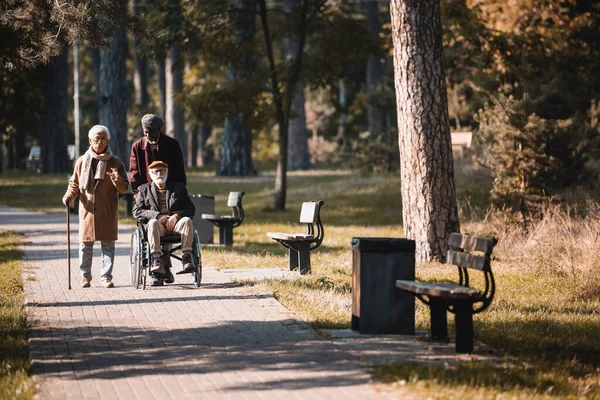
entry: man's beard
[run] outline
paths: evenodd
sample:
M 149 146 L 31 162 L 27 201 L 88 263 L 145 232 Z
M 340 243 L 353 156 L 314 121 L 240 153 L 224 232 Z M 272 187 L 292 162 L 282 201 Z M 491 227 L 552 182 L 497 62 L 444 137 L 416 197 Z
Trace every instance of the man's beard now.
M 167 178 L 168 177 L 159 176 L 161 177 L 157 177 L 153 178 L 153 181 L 157 186 L 162 187 L 166 184 Z

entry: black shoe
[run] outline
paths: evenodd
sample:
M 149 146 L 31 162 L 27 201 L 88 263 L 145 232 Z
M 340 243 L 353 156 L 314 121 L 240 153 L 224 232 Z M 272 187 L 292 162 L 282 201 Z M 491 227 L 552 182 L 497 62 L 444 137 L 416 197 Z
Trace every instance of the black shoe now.
M 165 283 L 169 284 L 174 283 L 174 277 L 170 269 L 169 268 L 165 268 L 165 273 L 163 279 L 164 283 Z
M 151 286 L 163 286 L 164 284 L 162 276 L 152 276 L 151 279 Z

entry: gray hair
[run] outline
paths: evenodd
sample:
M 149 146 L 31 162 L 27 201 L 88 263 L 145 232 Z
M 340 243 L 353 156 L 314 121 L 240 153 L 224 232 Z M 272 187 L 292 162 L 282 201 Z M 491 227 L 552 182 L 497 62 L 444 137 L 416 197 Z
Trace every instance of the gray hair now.
M 110 140 L 110 134 L 109 130 L 106 126 L 102 125 L 95 125 L 89 130 L 88 137 L 89 139 L 93 139 L 97 133 L 106 133 L 108 139 Z

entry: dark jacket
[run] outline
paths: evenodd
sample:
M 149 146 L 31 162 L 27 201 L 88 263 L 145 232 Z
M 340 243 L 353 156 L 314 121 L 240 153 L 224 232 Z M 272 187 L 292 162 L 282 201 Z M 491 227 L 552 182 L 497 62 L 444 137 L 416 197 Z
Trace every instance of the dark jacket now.
M 138 188 L 143 184 L 150 183 L 151 179 L 148 172 L 148 165 L 157 160 L 167 163 L 169 171 L 168 178 L 168 182 L 179 182 L 186 186 L 187 180 L 184 165 L 184 161 L 181 148 L 177 140 L 161 133 L 157 149 L 153 152 L 145 137 L 141 138 L 132 144 L 130 159 L 129 177 L 133 192 L 137 193 Z
M 159 204 L 157 188 L 154 183 L 147 183 L 138 187 L 138 193 L 135 204 L 132 211 L 133 215 L 139 222 L 146 223 L 151 219 L 155 219 L 160 214 L 159 209 Z M 193 218 L 195 214 L 195 207 L 189 196 L 187 191 L 184 185 L 177 182 L 167 182 L 166 188 L 167 190 L 167 206 L 169 215 L 177 214 L 181 217 L 186 217 Z

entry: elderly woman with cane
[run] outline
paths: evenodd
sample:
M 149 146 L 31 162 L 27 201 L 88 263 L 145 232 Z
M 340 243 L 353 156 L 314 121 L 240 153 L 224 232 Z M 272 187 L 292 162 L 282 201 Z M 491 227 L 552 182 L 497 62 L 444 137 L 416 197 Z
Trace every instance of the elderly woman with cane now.
M 95 241 L 101 241 L 101 286 L 105 288 L 113 288 L 112 274 L 115 252 L 115 242 L 118 238 L 118 193 L 124 193 L 128 190 L 129 184 L 122 161 L 112 154 L 109 146 L 110 136 L 108 128 L 102 125 L 95 125 L 90 130 L 88 136 L 90 147 L 75 163 L 74 172 L 70 179 L 67 190 L 62 200 L 66 206 L 72 204 L 77 195 L 80 195 L 79 216 L 79 237 L 80 243 L 79 250 L 80 270 L 82 277 L 81 286 L 85 288 L 89 287 L 92 276 L 91 270 L 93 254 L 93 245 Z

